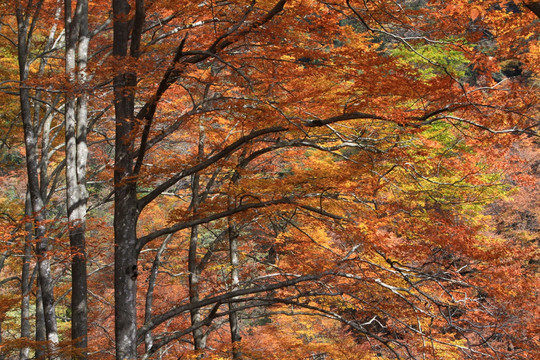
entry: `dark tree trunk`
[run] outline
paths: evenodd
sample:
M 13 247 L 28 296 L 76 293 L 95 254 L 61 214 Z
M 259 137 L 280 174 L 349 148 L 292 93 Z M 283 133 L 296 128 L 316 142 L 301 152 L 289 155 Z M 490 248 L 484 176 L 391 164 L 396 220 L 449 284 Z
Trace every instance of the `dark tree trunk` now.
M 136 298 L 137 260 L 138 256 L 136 230 L 137 221 L 139 213 L 137 205 L 136 190 L 136 183 L 133 177 L 133 161 L 135 154 L 132 137 L 134 114 L 134 91 L 136 84 L 136 75 L 128 71 L 119 70 L 114 77 L 114 92 L 116 133 L 115 142 L 114 194 L 115 202 L 114 215 L 115 261 L 114 267 L 116 358 L 120 360 L 131 360 L 137 358 L 136 341 Z M 128 18 L 131 7 L 126 0 L 113 0 L 114 33 L 113 38 L 113 55 L 118 62 L 128 55 L 128 43 L 130 39 L 130 23 Z

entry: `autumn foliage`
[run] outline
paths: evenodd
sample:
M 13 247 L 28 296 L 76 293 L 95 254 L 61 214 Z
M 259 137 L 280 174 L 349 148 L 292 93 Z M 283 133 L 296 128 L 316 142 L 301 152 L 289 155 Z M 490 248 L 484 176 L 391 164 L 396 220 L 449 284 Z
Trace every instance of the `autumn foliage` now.
M 539 188 L 539 3 L 532 1 L 275 1 L 73 1 L 9 1 L 0 4 L 0 101 L 0 187 L 0 359 L 55 358 L 124 359 L 536 359 L 539 353 L 538 302 Z

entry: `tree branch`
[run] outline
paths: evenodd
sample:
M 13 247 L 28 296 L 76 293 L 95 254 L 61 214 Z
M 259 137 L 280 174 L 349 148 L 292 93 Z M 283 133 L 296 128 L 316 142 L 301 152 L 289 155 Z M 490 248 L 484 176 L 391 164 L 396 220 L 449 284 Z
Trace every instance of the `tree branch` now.
M 293 202 L 288 198 L 284 198 L 280 199 L 254 203 L 244 204 L 234 208 L 221 212 L 213 214 L 203 218 L 188 220 L 160 230 L 159 230 L 138 239 L 138 249 L 139 251 L 149 242 L 161 236 L 173 233 L 188 228 L 205 223 L 207 223 L 242 212 L 252 209 L 268 207 L 269 206 L 281 204 L 290 204 Z
M 137 331 L 137 337 L 140 338 L 144 336 L 147 332 L 155 328 L 164 322 L 184 312 L 194 309 L 199 308 L 213 304 L 223 303 L 232 298 L 247 295 L 271 291 L 295 285 L 304 282 L 318 280 L 328 275 L 329 275 L 328 271 L 323 273 L 300 276 L 277 283 L 263 285 L 250 288 L 237 290 L 226 293 L 201 300 L 197 302 L 182 305 L 175 307 L 164 313 L 153 318 Z
M 163 192 L 183 178 L 184 178 L 202 170 L 214 164 L 237 150 L 243 145 L 260 136 L 273 133 L 278 133 L 287 130 L 287 128 L 281 127 L 272 127 L 269 128 L 253 131 L 249 134 L 242 137 L 226 147 L 215 155 L 190 168 L 183 170 L 164 182 L 138 201 L 138 208 L 141 210 Z

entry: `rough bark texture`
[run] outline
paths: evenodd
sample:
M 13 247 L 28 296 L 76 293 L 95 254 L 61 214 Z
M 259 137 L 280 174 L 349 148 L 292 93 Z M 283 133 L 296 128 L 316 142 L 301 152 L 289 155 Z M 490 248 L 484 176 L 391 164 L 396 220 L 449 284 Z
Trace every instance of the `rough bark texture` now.
M 115 121 L 116 125 L 115 147 L 114 194 L 115 201 L 114 216 L 115 258 L 114 274 L 115 298 L 115 314 L 116 356 L 117 360 L 129 360 L 137 358 L 136 343 L 136 295 L 137 261 L 138 253 L 137 249 L 136 226 L 139 213 L 136 195 L 136 184 L 133 178 L 133 170 L 134 149 L 131 138 L 133 129 L 134 107 L 134 90 L 136 83 L 136 75 L 127 71 L 119 70 L 114 78 Z M 131 8 L 128 2 L 124 0 L 113 0 L 114 33 L 113 38 L 113 56 L 119 62 L 128 55 L 128 42 L 130 38 L 130 23 L 128 19 L 128 15 Z

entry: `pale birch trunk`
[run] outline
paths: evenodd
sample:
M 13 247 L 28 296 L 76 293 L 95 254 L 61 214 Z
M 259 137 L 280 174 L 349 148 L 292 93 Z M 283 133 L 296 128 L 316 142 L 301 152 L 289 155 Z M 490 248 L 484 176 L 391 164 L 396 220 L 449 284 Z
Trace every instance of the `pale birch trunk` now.
M 69 231 L 70 243 L 72 254 L 72 296 L 71 301 L 72 319 L 72 339 L 76 341 L 74 346 L 82 350 L 88 346 L 87 337 L 87 278 L 85 237 L 87 204 L 86 171 L 88 151 L 87 146 L 87 95 L 84 88 L 86 79 L 85 72 L 88 49 L 88 0 L 78 0 L 75 9 L 75 14 L 72 15 L 72 5 L 70 0 L 66 0 L 64 13 L 66 34 L 65 70 L 71 85 L 75 88 L 83 89 L 81 93 L 75 93 L 70 89 L 66 92 L 65 119 L 66 185 L 67 183 L 66 197 L 67 213 L 70 226 Z M 82 351 L 80 358 L 86 358 L 86 352 Z

